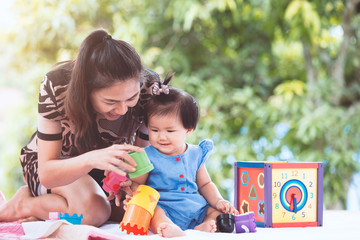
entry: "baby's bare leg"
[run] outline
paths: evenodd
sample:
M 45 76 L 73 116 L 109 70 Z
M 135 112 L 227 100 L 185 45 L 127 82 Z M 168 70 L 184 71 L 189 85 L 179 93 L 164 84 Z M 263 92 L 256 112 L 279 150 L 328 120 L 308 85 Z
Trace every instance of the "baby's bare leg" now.
M 217 228 L 216 221 L 216 217 L 222 213 L 218 211 L 214 208 L 212 207 L 208 207 L 206 215 L 202 223 L 195 227 L 194 230 L 197 230 L 207 232 L 216 232 Z
M 153 233 L 158 234 L 163 237 L 170 238 L 172 237 L 183 236 L 185 235 L 185 232 L 179 227 L 170 220 L 166 215 L 166 214 L 162 208 L 156 206 L 155 210 L 154 215 L 150 223 L 150 228 Z

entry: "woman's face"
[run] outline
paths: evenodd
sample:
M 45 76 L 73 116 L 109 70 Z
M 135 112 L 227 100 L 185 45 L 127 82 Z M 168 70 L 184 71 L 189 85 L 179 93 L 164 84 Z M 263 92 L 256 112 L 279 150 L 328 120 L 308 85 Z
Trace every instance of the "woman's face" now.
M 108 120 L 117 120 L 121 116 L 127 113 L 129 107 L 134 107 L 137 103 L 139 99 L 140 89 L 140 84 L 137 77 L 124 81 L 120 81 L 116 83 L 110 87 L 98 89 L 94 90 L 91 94 L 91 102 L 94 110 Z

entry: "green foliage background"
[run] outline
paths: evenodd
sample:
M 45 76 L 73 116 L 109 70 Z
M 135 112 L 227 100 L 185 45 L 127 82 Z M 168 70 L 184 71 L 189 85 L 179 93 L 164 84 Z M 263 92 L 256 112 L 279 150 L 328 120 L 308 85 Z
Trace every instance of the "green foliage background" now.
M 173 85 L 185 89 L 196 97 L 201 108 L 201 121 L 189 141 L 196 144 L 201 138 L 213 138 L 216 148 L 207 165 L 212 178 L 226 198 L 233 200 L 230 194 L 233 189 L 233 161 L 257 161 L 276 160 L 299 161 L 321 161 L 325 163 L 324 186 L 324 201 L 327 208 L 345 208 L 347 189 L 353 173 L 358 170 L 360 139 L 359 127 L 360 123 L 360 91 L 359 12 L 359 0 L 206 0 L 145 0 L 141 1 L 129 0 L 40 0 L 15 0 L 14 7 L 17 22 L 12 31 L 1 34 L 1 43 L 6 46 L 10 62 L 0 86 L 12 86 L 20 89 L 24 96 L 17 107 L 8 111 L 2 120 L 7 124 L 0 143 L 0 160 L 1 172 L 5 177 L 1 177 L 0 188 L 8 198 L 23 184 L 20 164 L 18 159 L 20 148 L 25 145 L 36 127 L 38 86 L 43 76 L 55 62 L 74 58 L 81 42 L 93 29 L 104 28 L 115 37 L 130 42 L 141 55 L 144 65 L 156 71 L 163 77 L 169 72 L 176 72 Z M 288 127 L 286 134 L 281 135 L 276 129 L 284 125 Z

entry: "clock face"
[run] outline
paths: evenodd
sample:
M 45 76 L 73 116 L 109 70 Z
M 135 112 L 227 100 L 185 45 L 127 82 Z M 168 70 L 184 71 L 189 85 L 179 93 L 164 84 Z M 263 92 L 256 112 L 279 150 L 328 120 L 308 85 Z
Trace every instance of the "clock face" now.
M 288 223 L 311 222 L 315 222 L 317 218 L 317 169 L 313 168 L 298 168 L 294 169 L 290 168 L 277 168 L 272 170 L 272 207 L 273 223 Z

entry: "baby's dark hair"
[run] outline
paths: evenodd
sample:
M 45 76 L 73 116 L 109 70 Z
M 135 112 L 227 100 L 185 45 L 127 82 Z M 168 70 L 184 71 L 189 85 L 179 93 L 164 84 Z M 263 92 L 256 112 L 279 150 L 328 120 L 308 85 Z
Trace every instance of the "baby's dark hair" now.
M 187 129 L 195 129 L 197 125 L 199 118 L 199 109 L 196 101 L 193 96 L 186 92 L 180 89 L 169 87 L 169 94 L 161 93 L 158 95 L 152 95 L 151 99 L 147 104 L 145 108 L 145 124 L 148 125 L 148 120 L 151 116 L 156 115 L 164 116 L 171 113 L 176 113 L 180 118 L 184 128 Z M 166 78 L 163 83 L 167 84 L 173 76 L 172 74 L 171 76 Z

